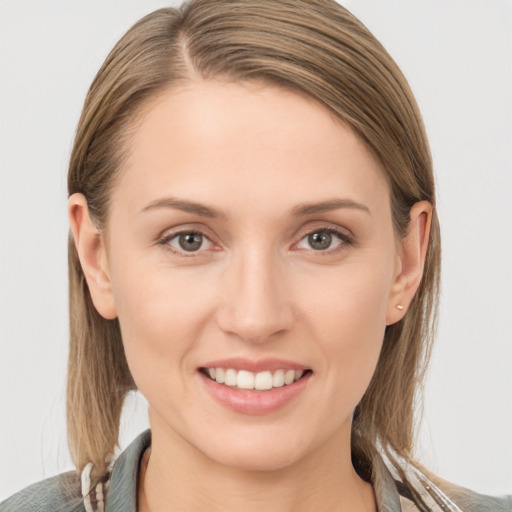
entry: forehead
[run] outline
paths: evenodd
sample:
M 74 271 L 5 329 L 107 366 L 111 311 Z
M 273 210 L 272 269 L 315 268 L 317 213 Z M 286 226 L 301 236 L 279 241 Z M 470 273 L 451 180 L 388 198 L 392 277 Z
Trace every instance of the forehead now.
M 128 144 L 128 155 L 113 195 L 137 210 L 146 203 L 166 194 L 199 201 L 221 202 L 223 208 L 257 206 L 270 212 L 278 207 L 291 209 L 297 203 L 332 197 L 348 197 L 356 201 L 383 199 L 384 207 L 388 203 L 389 192 L 382 169 L 360 138 L 328 110 L 312 99 L 277 87 L 254 83 L 234 83 L 211 80 L 195 82 L 165 91 L 147 105 L 134 125 Z

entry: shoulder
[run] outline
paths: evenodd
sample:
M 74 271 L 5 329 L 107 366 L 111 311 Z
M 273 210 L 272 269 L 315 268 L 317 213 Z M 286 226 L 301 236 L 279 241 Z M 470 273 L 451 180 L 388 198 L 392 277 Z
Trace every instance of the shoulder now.
M 86 512 L 82 495 L 82 485 L 78 472 L 70 471 L 42 481 L 32 485 L 15 494 L 0 504 L 0 512 Z M 137 481 L 140 462 L 145 450 L 151 445 L 151 431 L 148 429 L 139 435 L 120 455 L 114 465 L 108 485 L 107 501 L 105 509 L 124 512 L 136 510 L 136 497 Z
M 452 500 L 459 508 L 465 512 L 512 512 L 512 495 L 496 496 L 492 496 L 481 494 L 466 488 L 454 484 L 438 477 L 434 477 L 432 480 L 436 486 Z
M 456 485 L 443 479 L 405 458 L 396 458 L 393 462 L 387 457 L 383 457 L 379 454 L 374 454 L 372 464 L 374 488 L 378 503 L 382 505 L 378 510 L 412 512 L 426 511 L 431 512 L 447 511 L 454 512 L 512 512 L 512 495 L 496 497 L 480 494 L 467 488 Z
M 76 472 L 70 471 L 44 480 L 29 486 L 15 494 L 0 504 L 0 512 L 82 512 L 85 510 L 82 503 L 80 481 Z

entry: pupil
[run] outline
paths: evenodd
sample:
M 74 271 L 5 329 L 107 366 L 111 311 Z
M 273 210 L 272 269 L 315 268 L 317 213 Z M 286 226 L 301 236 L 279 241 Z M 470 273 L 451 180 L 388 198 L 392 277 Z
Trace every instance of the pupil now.
M 320 232 L 318 233 L 314 233 L 308 236 L 309 242 L 312 248 L 316 250 L 320 250 L 328 248 L 331 244 L 332 238 L 331 234 L 324 232 Z
M 182 248 L 186 251 L 194 251 L 200 248 L 202 243 L 202 235 L 198 233 L 188 233 L 180 235 L 179 239 L 179 243 Z

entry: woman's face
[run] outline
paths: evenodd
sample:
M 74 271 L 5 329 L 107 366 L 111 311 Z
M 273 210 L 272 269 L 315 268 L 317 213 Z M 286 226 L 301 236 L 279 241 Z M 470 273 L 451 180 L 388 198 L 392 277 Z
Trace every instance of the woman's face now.
M 280 469 L 320 450 L 349 442 L 352 413 L 368 386 L 378 359 L 386 325 L 395 314 L 395 285 L 401 268 L 400 249 L 393 232 L 388 185 L 377 161 L 353 133 L 319 104 L 293 93 L 263 85 L 203 81 L 165 92 L 148 106 L 134 129 L 128 158 L 113 193 L 105 241 L 107 262 L 115 311 L 119 318 L 128 362 L 136 384 L 149 403 L 154 438 L 165 436 L 185 445 L 200 456 L 227 465 L 252 469 Z

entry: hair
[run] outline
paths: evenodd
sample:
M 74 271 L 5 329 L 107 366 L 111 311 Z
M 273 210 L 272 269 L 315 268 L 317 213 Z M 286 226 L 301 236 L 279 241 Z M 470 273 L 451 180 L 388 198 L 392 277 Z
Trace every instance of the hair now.
M 369 461 L 377 448 L 412 461 L 419 395 L 436 325 L 440 269 L 440 244 L 431 156 L 421 116 L 407 81 L 385 49 L 361 22 L 333 0 L 190 0 L 177 9 L 164 7 L 140 19 L 116 44 L 93 81 L 86 98 L 71 155 L 68 179 L 69 194 L 84 193 L 93 219 L 100 229 L 107 227 L 109 200 L 129 148 L 131 130 L 136 126 L 137 116 L 152 98 L 168 89 L 193 80 L 220 79 L 235 82 L 258 81 L 313 98 L 350 127 L 376 156 L 389 183 L 393 225 L 398 239 L 406 234 L 411 207 L 418 201 L 428 200 L 434 209 L 423 278 L 403 320 L 386 327 L 380 358 L 370 384 L 354 414 L 351 447 L 355 459 Z M 136 388 L 125 358 L 118 320 L 105 320 L 94 308 L 72 237 L 69 238 L 70 345 L 67 396 L 67 416 L 70 451 L 79 472 L 91 461 L 96 479 L 104 476 L 118 440 L 123 401 L 128 392 Z

